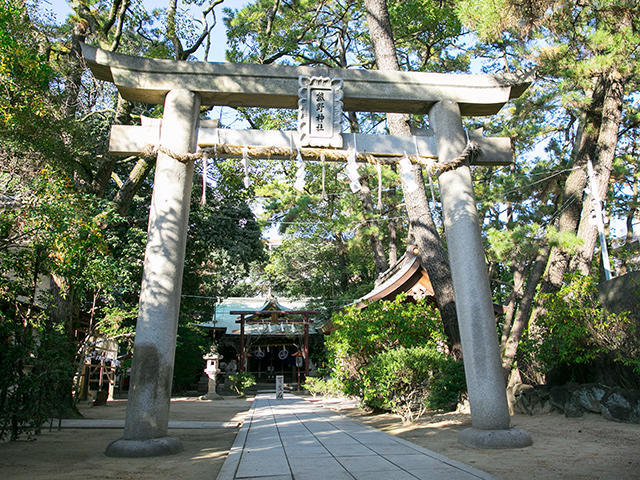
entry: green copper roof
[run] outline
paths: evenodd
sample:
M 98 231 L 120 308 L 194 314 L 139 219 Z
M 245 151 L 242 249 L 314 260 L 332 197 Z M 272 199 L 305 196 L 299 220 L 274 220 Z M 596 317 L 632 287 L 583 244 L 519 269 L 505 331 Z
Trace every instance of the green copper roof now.
M 230 335 L 239 335 L 240 324 L 235 322 L 239 320 L 239 316 L 230 314 L 231 311 L 239 311 L 246 310 L 255 311 L 262 310 L 266 311 L 275 310 L 287 311 L 296 310 L 305 310 L 308 299 L 302 299 L 274 298 L 268 299 L 264 297 L 229 297 L 216 306 L 211 321 L 199 324 L 200 326 L 212 328 L 226 328 L 225 334 Z M 302 325 L 283 324 L 261 325 L 253 325 L 245 325 L 245 333 L 255 335 L 261 334 L 272 335 L 296 335 L 301 333 L 303 329 Z M 310 333 L 316 333 L 316 329 L 312 325 L 310 329 Z

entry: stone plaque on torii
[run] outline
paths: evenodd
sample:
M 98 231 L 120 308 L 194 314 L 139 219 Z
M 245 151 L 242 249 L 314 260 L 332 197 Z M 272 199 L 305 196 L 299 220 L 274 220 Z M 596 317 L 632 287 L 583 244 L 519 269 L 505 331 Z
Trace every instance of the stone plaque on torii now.
M 438 177 L 473 426 L 461 432 L 460 441 L 468 445 L 490 448 L 526 447 L 532 441 L 526 432 L 511 427 L 496 333 L 494 315 L 468 158 L 460 153 L 468 152 L 470 143 L 461 123 L 462 115 L 495 115 L 509 99 L 519 97 L 530 82 L 514 75 L 476 75 L 399 72 L 158 60 L 117 54 L 83 45 L 83 55 L 96 78 L 115 83 L 123 99 L 164 105 L 163 119 L 135 127 L 113 126 L 109 150 L 115 154 L 137 154 L 150 145 L 158 147 L 134 353 L 131 383 L 123 438 L 108 445 L 106 453 L 112 456 L 147 456 L 174 453 L 182 449 L 179 439 L 167 436 L 169 404 L 193 168 L 192 153 L 215 145 L 219 156 L 238 156 L 238 147 L 244 147 L 250 156 L 292 157 L 298 148 L 303 158 L 317 159 L 319 146 L 328 160 L 345 161 L 357 142 L 358 161 L 399 162 L 405 151 L 412 162 L 445 165 Z M 209 121 L 199 119 L 199 105 L 298 108 L 301 88 L 307 88 L 307 125 L 298 132 L 243 131 L 214 128 Z M 348 111 L 356 111 L 428 114 L 433 131 L 431 136 L 404 137 L 342 134 L 324 113 L 327 97 Z M 486 138 L 471 134 L 479 149 L 472 162 L 479 165 L 499 165 L 511 163 L 510 139 Z M 311 81 L 318 77 L 329 78 L 330 95 L 316 95 L 328 86 L 325 81 Z

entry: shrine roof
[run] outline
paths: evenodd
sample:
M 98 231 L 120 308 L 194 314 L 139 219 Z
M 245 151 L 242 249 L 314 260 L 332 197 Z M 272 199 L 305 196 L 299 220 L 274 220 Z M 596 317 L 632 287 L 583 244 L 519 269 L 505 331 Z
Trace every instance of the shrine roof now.
M 128 100 L 161 105 L 167 92 L 174 89 L 187 89 L 199 94 L 203 105 L 240 106 L 274 108 L 298 108 L 299 76 L 320 76 L 343 79 L 343 110 L 426 114 L 434 103 L 441 100 L 450 100 L 459 103 L 462 115 L 489 115 L 497 113 L 507 101 L 520 96 L 532 81 L 532 74 L 456 74 L 413 72 L 395 72 L 359 69 L 338 69 L 276 65 L 193 62 L 145 58 L 121 54 L 82 44 L 83 55 L 95 78 L 115 83 L 122 97 Z
M 386 271 L 381 274 L 377 280 L 373 289 L 367 294 L 353 303 L 358 308 L 364 308 L 369 303 L 379 300 L 393 300 L 399 293 L 407 292 L 409 296 L 418 299 L 430 297 L 434 298 L 434 291 L 430 280 L 426 270 L 422 267 L 418 250 L 416 246 L 409 246 L 403 256 L 393 265 Z
M 421 264 L 419 252 L 416 246 L 410 245 L 404 255 L 393 265 L 379 276 L 373 289 L 368 293 L 351 304 L 357 308 L 361 309 L 373 302 L 380 300 L 392 300 L 401 293 L 407 293 L 407 296 L 417 301 L 425 298 L 435 300 L 435 295 L 428 274 Z M 322 333 L 330 333 L 336 328 L 330 319 L 322 328 Z
M 229 312 L 236 311 L 271 311 L 275 310 L 282 311 L 305 310 L 309 299 L 305 299 L 273 298 L 269 299 L 264 297 L 229 297 L 216 306 L 211 321 L 199 324 L 201 326 L 207 328 L 225 329 L 225 334 L 230 335 L 239 335 L 239 315 L 233 315 Z M 289 335 L 296 334 L 303 329 L 302 325 L 281 325 L 278 323 L 270 327 L 266 325 L 250 324 L 245 325 L 245 332 L 248 334 Z M 317 333 L 312 323 L 310 329 L 310 333 Z

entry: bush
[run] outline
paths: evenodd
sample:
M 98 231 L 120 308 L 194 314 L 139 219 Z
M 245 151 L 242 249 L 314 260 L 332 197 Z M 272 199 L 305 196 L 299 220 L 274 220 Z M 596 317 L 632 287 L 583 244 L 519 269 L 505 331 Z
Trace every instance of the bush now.
M 367 366 L 364 381 L 365 386 L 363 398 L 364 404 L 370 408 L 388 410 L 400 415 L 405 423 L 419 418 L 427 409 L 454 409 L 461 394 L 465 389 L 465 380 L 463 364 L 429 346 L 422 347 L 400 348 L 381 353 L 375 356 Z
M 607 359 L 614 364 L 621 364 L 635 369 L 636 373 L 640 372 L 639 348 L 636 326 L 626 315 L 615 315 L 606 311 L 598 299 L 595 279 L 577 274 L 570 277 L 568 282 L 556 293 L 541 295 L 538 300 L 544 306 L 545 314 L 541 316 L 536 325 L 530 327 L 519 350 L 526 362 L 538 366 L 544 374 L 561 370 L 571 372 L 580 371 L 580 366 L 590 367 L 597 359 Z M 568 378 L 573 381 L 592 381 L 594 379 Z
M 177 334 L 176 349 L 173 378 L 173 390 L 177 392 L 181 391 L 190 390 L 197 383 L 203 372 L 203 355 L 208 351 L 211 341 L 203 332 L 202 328 L 180 317 Z
M 343 394 L 343 388 L 338 379 L 331 377 L 327 378 L 311 377 L 307 377 L 303 386 L 314 398 L 318 395 L 331 397 L 340 396 Z
M 228 378 L 231 388 L 240 396 L 244 396 L 247 389 L 257 384 L 254 376 L 250 373 L 246 372 L 240 372 L 234 375 L 230 375 Z
M 26 327 L 16 319 L 8 318 L 0 311 L 0 441 L 7 439 L 16 440 L 23 434 L 29 436 L 40 433 L 42 425 L 50 418 L 56 417 L 61 418 L 71 410 L 71 392 L 73 373 L 73 346 L 59 329 L 50 328 L 40 324 L 33 324 Z M 3 308 L 6 304 L 0 302 Z
M 433 347 L 447 342 L 438 310 L 425 301 L 417 303 L 407 303 L 405 295 L 399 295 L 395 300 L 374 302 L 364 309 L 348 308 L 346 312 L 334 315 L 333 322 L 337 329 L 327 338 L 327 346 L 334 373 L 343 385 L 346 394 L 362 397 L 364 392 L 363 374 L 368 364 L 373 357 L 383 352 L 402 347 L 408 348 L 428 345 Z

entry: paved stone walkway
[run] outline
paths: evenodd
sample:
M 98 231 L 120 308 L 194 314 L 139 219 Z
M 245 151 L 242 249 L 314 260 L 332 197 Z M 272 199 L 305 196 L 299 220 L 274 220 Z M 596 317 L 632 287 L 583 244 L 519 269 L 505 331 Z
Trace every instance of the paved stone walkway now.
M 249 479 L 270 480 L 317 480 L 366 479 L 404 480 L 409 479 L 458 480 L 493 479 L 490 475 L 401 439 L 377 430 L 335 413 L 295 396 L 286 394 L 284 399 L 276 400 L 273 394 L 258 394 L 252 407 L 217 478 L 221 480 Z

